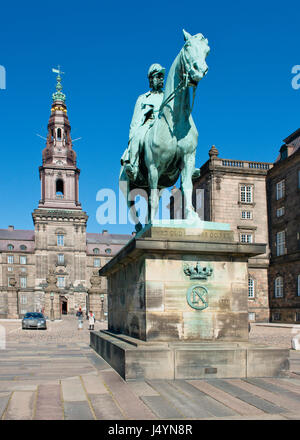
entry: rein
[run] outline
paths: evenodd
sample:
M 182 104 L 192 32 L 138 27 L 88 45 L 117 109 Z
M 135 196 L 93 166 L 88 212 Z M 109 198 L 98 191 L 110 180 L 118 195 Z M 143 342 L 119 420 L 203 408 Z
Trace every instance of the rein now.
M 173 91 L 162 103 L 159 109 L 160 110 L 156 110 L 153 112 L 159 112 L 158 117 L 160 117 L 162 111 L 165 106 L 175 98 L 180 91 L 187 87 L 188 87 L 188 74 L 185 70 L 185 62 L 184 51 L 182 52 L 183 64 L 182 62 L 183 68 L 183 78 L 178 85 Z M 191 111 L 192 112 L 194 104 L 196 92 L 196 88 L 197 87 L 193 86 L 193 98 L 192 102 Z

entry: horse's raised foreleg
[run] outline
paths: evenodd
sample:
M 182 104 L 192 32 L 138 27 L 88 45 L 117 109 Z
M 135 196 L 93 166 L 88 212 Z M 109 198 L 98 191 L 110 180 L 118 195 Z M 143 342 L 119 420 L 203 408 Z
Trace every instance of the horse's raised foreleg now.
M 199 218 L 197 213 L 196 213 L 192 204 L 192 197 L 193 187 L 192 178 L 195 168 L 195 152 L 193 153 L 185 154 L 183 158 L 183 168 L 181 172 L 181 183 L 182 191 L 184 196 L 185 212 L 185 218 L 188 220 L 193 221 Z
M 149 190 L 148 211 L 148 222 L 152 224 L 152 223 L 155 218 L 156 213 L 158 208 L 159 199 L 158 182 L 158 171 L 154 164 L 153 166 L 152 163 L 149 167 L 148 174 Z

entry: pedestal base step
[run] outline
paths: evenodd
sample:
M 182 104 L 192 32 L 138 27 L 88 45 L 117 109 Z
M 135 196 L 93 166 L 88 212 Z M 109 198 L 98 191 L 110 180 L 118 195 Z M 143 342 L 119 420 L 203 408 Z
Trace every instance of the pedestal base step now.
M 90 336 L 90 346 L 114 368 L 124 380 L 169 379 L 167 380 L 182 379 L 223 378 L 272 377 L 284 375 L 289 367 L 289 350 L 241 342 L 150 342 L 150 343 L 119 334 L 115 335 L 109 332 L 101 332 L 91 331 Z

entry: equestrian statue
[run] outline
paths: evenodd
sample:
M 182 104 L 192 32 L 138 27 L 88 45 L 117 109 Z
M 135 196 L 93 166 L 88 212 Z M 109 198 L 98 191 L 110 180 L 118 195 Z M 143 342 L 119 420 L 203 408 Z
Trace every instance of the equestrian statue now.
M 119 182 L 132 215 L 136 222 L 136 231 L 140 231 L 142 227 L 135 208 L 135 201 L 131 199 L 130 194 L 134 189 L 137 195 L 139 190 L 143 190 L 141 194 L 147 194 L 148 204 L 148 214 L 146 222 L 151 224 L 154 220 L 159 204 L 160 190 L 174 185 L 180 176 L 181 180 L 181 190 L 184 197 L 184 218 L 191 223 L 200 219 L 192 206 L 192 194 L 193 186 L 192 179 L 200 175 L 200 170 L 195 168 L 195 158 L 198 139 L 198 133 L 191 114 L 193 105 L 190 101 L 189 87 L 193 87 L 193 102 L 198 83 L 207 73 L 208 67 L 205 60 L 209 52 L 208 40 L 201 34 L 191 35 L 183 30 L 185 44 L 175 59 L 168 74 L 164 93 L 163 88 L 165 69 L 159 64 L 151 64 L 148 73 L 148 77 L 151 90 L 139 97 L 136 103 L 130 129 L 128 146 L 122 156 Z

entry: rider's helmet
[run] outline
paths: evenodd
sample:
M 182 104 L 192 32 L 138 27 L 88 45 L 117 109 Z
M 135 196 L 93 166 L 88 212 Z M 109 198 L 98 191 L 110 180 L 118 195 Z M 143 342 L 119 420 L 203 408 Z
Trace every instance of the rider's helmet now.
M 165 68 L 160 65 L 161 64 L 156 63 L 151 65 L 148 71 L 148 78 L 151 78 L 154 74 L 161 73 L 165 74 Z

